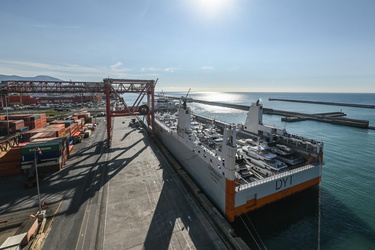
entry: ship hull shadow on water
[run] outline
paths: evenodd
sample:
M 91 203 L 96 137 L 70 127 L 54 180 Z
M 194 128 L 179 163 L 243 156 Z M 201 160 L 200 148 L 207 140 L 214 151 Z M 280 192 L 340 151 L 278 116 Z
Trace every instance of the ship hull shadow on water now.
M 374 249 L 375 243 L 375 234 L 369 225 L 330 193 L 330 192 L 319 186 L 313 187 L 279 201 L 267 205 L 257 210 L 251 211 L 236 218 L 232 225 L 237 236 L 241 237 L 251 249 L 346 249 Z

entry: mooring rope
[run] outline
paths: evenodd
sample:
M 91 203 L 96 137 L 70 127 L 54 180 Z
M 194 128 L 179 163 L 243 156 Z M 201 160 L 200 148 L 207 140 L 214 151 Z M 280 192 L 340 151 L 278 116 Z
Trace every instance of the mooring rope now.
M 255 227 L 250 219 L 250 216 L 249 218 L 248 213 L 246 213 L 246 216 L 247 218 L 251 224 L 254 230 L 260 241 L 265 249 L 267 249 L 267 248 L 264 243 L 262 239 L 258 233 Z
M 260 250 L 261 249 L 262 249 L 253 235 L 247 226 L 247 225 L 243 219 L 242 216 L 239 216 L 241 220 L 245 226 L 247 230 L 250 234 L 254 241 Z M 237 212 L 236 208 L 235 209 Z

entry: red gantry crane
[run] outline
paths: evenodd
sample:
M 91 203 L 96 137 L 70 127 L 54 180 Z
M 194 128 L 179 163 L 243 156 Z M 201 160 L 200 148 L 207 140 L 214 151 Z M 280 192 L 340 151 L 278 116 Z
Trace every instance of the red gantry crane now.
M 100 93 L 105 94 L 106 98 L 107 137 L 108 141 L 108 145 L 110 148 L 112 133 L 112 118 L 122 116 L 143 115 L 147 116 L 147 121 L 150 128 L 152 129 L 154 122 L 154 90 L 157 80 L 117 79 L 106 78 L 101 82 L 62 81 L 2 81 L 0 85 L 0 94 L 4 96 L 14 93 L 18 93 L 22 94 L 29 93 L 36 93 L 65 94 L 70 93 L 74 94 L 87 93 Z M 138 93 L 138 96 L 132 105 L 127 104 L 121 94 L 125 93 Z M 144 96 L 147 96 L 147 104 L 140 105 Z

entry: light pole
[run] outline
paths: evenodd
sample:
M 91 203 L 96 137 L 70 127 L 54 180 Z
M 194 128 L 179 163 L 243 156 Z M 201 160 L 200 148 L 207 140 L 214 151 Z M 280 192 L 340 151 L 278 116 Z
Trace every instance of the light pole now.
M 7 135 L 8 137 L 10 133 L 9 128 L 9 113 L 7 103 L 7 95 L 4 95 L 5 103 L 6 112 L 7 120 Z
M 38 198 L 38 203 L 39 211 L 43 210 L 41 208 L 41 203 L 40 192 L 39 185 L 38 170 L 37 163 L 36 152 L 37 150 L 40 154 L 41 153 L 40 149 L 36 147 L 34 150 L 34 162 L 36 177 L 37 188 Z

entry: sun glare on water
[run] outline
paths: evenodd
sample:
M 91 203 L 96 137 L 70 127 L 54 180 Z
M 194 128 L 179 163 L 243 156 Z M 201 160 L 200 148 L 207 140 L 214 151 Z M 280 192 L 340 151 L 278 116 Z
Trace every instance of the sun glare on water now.
M 200 98 L 203 100 L 216 102 L 231 103 L 236 103 L 237 98 L 238 100 L 238 95 L 234 93 L 216 92 L 202 92 Z

